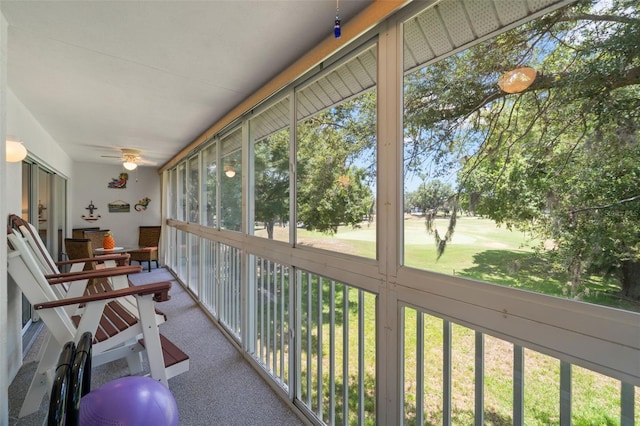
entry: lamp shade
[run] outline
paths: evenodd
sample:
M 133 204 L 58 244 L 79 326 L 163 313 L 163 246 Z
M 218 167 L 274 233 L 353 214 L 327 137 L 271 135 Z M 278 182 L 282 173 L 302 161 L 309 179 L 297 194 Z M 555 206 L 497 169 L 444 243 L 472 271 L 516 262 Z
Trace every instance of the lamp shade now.
M 137 168 L 137 164 L 134 162 L 129 161 L 125 161 L 123 164 L 123 167 L 128 170 L 134 170 Z
M 14 140 L 6 140 L 6 162 L 19 162 L 25 159 L 27 155 L 27 151 L 25 147 L 24 147 L 22 143 Z
M 523 91 L 533 84 L 537 76 L 537 72 L 534 68 L 528 67 L 522 67 L 507 72 L 499 77 L 498 82 L 500 89 L 507 93 L 518 93 Z

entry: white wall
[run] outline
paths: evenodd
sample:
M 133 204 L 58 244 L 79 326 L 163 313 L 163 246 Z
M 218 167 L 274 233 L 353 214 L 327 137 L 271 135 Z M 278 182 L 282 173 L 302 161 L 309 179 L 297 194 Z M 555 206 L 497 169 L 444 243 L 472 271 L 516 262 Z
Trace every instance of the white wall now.
M 35 159 L 41 164 L 46 166 L 58 174 L 71 179 L 74 164 L 70 157 L 64 152 L 60 146 L 48 133 L 25 106 L 14 94 L 11 90 L 11 83 L 9 80 L 7 123 L 7 134 L 18 138 L 28 150 L 30 156 Z M 14 182 L 21 183 L 21 178 Z
M 72 162 L 70 158 L 61 148 L 57 142 L 53 139 L 9 88 L 7 92 L 7 134 L 15 137 L 22 142 L 27 149 L 28 155 L 58 174 L 68 178 L 72 178 Z M 15 284 L 9 278 L 7 290 L 8 301 L 7 314 L 7 325 L 0 324 L 7 332 L 7 354 L 8 376 L 11 381 L 22 364 L 21 313 L 22 304 L 21 293 Z M 22 163 L 6 163 L 6 175 L 9 187 L 5 196 L 7 213 L 20 214 L 22 201 Z
M 7 69 L 7 23 L 0 10 L 0 141 L 4 141 L 6 137 L 6 123 L 7 83 L 6 79 Z M 9 368 L 8 355 L 12 344 L 7 333 L 0 333 L 0 425 L 8 424 L 8 402 Z M 8 313 L 6 308 L 8 307 L 7 265 L 7 247 L 3 243 L 0 247 L 0 327 L 6 330 L 8 323 Z M 5 216 L 8 211 L 6 197 L 9 188 L 7 174 L 5 151 L 3 147 L 0 151 L 0 175 L 1 179 L 0 186 L 0 216 Z
M 125 171 L 118 161 L 114 159 L 114 165 L 88 164 L 75 163 L 74 172 L 75 179 L 71 182 L 70 189 L 73 199 L 69 213 L 72 223 L 72 228 L 81 228 L 95 226 L 112 231 L 117 246 L 137 246 L 138 227 L 142 225 L 161 225 L 160 206 L 161 178 L 155 168 L 139 167 L 133 171 Z M 130 204 L 130 213 L 110 213 L 108 207 L 109 203 L 120 200 Z M 107 184 L 124 172 L 128 172 L 129 178 L 124 189 L 109 188 Z M 82 216 L 89 216 L 89 211 L 85 208 L 92 202 L 98 209 L 93 213 L 101 216 L 99 220 L 92 222 L 84 220 Z M 137 211 L 134 206 L 145 197 L 152 199 L 146 210 Z
M 7 311 L 7 319 L 9 326 L 5 328 L 7 332 L 7 348 L 8 376 L 11 381 L 22 364 L 22 342 L 21 338 L 22 310 L 22 302 L 21 293 L 16 284 L 7 276 L 8 281 L 7 290 L 7 298 L 8 302 Z M 21 187 L 20 183 L 22 178 L 21 170 L 21 163 L 6 163 L 6 175 L 8 176 L 9 188 L 6 194 L 5 199 L 7 203 L 7 214 L 12 213 L 20 214 L 21 208 Z M 18 185 L 12 184 L 12 182 L 18 182 Z

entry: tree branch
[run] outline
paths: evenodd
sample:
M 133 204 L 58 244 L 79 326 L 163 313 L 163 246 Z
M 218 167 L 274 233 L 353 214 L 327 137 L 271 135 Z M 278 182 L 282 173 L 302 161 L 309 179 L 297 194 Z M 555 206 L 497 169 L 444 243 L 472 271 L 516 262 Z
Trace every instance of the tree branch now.
M 418 111 L 422 109 L 431 110 L 433 118 L 422 125 L 427 125 L 442 121 L 448 121 L 461 116 L 468 116 L 474 112 L 479 110 L 496 100 L 508 97 L 511 95 L 496 88 L 486 87 L 485 92 L 479 93 L 477 97 L 463 100 L 457 105 L 452 108 L 441 109 L 439 105 L 426 104 L 418 102 L 412 111 Z M 640 66 L 627 69 L 613 79 L 611 75 L 593 75 L 581 80 L 579 86 L 582 87 L 601 87 L 612 90 L 632 85 L 640 84 Z M 539 74 L 532 85 L 518 94 L 555 88 L 564 86 L 565 81 L 572 81 L 572 87 L 576 87 L 575 82 L 571 78 L 571 73 L 556 73 L 554 74 Z
M 621 200 L 605 205 L 596 206 L 579 208 L 580 209 L 572 209 L 570 212 L 571 215 L 575 215 L 577 213 L 585 211 L 594 210 L 602 210 L 612 208 L 625 203 L 636 201 L 640 200 L 640 194 L 626 199 Z
M 635 25 L 640 25 L 640 20 L 630 17 L 622 15 L 602 15 L 583 13 L 569 13 L 558 18 L 556 22 L 571 22 L 583 20 L 603 22 L 612 22 Z

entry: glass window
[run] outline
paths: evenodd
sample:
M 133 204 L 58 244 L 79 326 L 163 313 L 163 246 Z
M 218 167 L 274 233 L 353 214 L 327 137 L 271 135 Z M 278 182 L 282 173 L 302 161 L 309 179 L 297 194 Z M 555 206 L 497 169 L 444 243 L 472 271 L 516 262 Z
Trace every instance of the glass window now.
M 167 213 L 169 218 L 177 219 L 178 202 L 177 201 L 177 169 L 174 168 L 169 171 L 169 178 L 167 203 L 168 203 Z
M 39 233 L 41 238 L 46 245 L 49 252 L 53 254 L 53 239 L 50 231 L 54 228 L 50 224 L 53 216 L 51 208 L 53 199 L 51 194 L 52 180 L 53 175 L 47 171 L 41 168 L 38 168 L 38 174 L 37 195 L 38 199 L 37 206 L 37 217 Z
M 297 204 L 296 209 L 297 243 L 359 256 L 375 258 L 376 236 L 375 210 L 376 176 L 376 69 L 377 45 L 372 45 L 296 92 L 297 140 Z
M 503 285 L 637 310 L 624 298 L 640 298 L 640 198 L 638 190 L 640 148 L 637 80 L 628 78 L 638 69 L 639 45 L 632 29 L 640 15 L 640 10 L 622 1 L 585 2 L 558 10 L 452 54 L 433 46 L 438 40 L 427 25 L 438 11 L 433 7 L 405 23 L 404 132 L 404 265 L 477 279 Z
M 228 135 L 221 140 L 221 159 L 223 166 L 220 188 L 221 192 L 221 228 L 236 231 L 241 231 L 242 215 L 242 171 L 241 167 L 242 157 L 242 133 L 241 128 Z
M 55 219 L 57 223 L 56 227 L 57 231 L 55 235 L 56 239 L 57 253 L 57 257 L 58 261 L 66 260 L 64 257 L 63 243 L 66 232 L 66 226 L 67 216 L 66 212 L 67 200 L 67 183 L 66 179 L 57 174 L 54 175 L 55 189 L 55 196 L 56 198 L 54 202 L 55 212 Z
M 217 176 L 217 144 L 212 144 L 203 150 L 202 157 L 203 155 L 203 195 L 201 199 L 207 204 L 204 207 L 205 218 L 203 224 L 212 227 L 217 227 L 216 218 L 216 212 Z
M 289 241 L 289 143 L 290 139 L 289 116 L 289 98 L 285 98 L 250 121 L 250 134 L 253 141 L 253 203 L 254 207 L 251 234 L 280 241 Z
M 177 172 L 177 184 L 178 214 L 177 219 L 183 221 L 188 221 L 187 210 L 187 187 L 186 164 L 187 163 L 183 162 L 178 165 Z
M 189 161 L 189 174 L 188 197 L 188 221 L 194 223 L 199 223 L 199 156 L 194 156 Z

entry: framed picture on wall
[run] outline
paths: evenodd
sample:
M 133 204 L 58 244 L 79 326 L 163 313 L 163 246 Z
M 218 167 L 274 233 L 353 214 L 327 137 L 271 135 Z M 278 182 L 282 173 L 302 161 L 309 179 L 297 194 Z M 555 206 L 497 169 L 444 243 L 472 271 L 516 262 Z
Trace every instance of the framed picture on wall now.
M 108 209 L 110 213 L 126 213 L 130 212 L 130 204 L 126 202 L 121 200 L 117 200 L 117 201 L 110 202 L 108 205 Z

